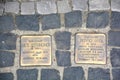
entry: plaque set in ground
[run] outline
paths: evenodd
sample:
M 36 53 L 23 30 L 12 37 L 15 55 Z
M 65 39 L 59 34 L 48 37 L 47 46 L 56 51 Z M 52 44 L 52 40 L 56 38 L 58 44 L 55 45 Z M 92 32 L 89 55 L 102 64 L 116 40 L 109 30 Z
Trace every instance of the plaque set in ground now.
M 105 34 L 90 34 L 79 33 L 77 34 L 76 35 L 75 51 L 75 61 L 76 63 L 80 63 L 95 64 L 106 64 L 106 38 Z
M 75 40 L 75 62 L 78 63 L 97 64 L 106 64 L 106 38 L 105 34 L 91 34 L 81 33 L 77 33 L 75 37 L 76 37 Z M 20 57 L 21 61 L 20 59 L 21 66 L 29 66 L 46 65 L 51 65 L 51 51 L 52 49 L 51 44 L 52 46 L 51 41 L 51 36 L 47 35 L 41 35 L 39 36 L 21 36 L 21 55 Z
M 34 35 L 36 36 L 21 36 L 21 61 L 20 59 L 21 66 L 28 66 L 43 65 L 51 65 L 51 36 L 47 35 L 42 35 L 38 36 Z

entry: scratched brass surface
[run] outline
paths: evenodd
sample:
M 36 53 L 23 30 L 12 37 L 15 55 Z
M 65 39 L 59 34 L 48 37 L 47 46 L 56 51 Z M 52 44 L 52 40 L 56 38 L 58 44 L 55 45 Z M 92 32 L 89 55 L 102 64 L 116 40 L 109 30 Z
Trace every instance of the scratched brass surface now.
M 106 38 L 105 34 L 90 34 L 79 33 L 77 34 L 76 35 L 75 51 L 75 59 L 76 63 L 80 63 L 95 64 L 106 64 Z
M 21 61 L 20 59 L 21 66 L 30 66 L 45 65 L 51 65 L 51 36 L 47 35 L 42 35 L 38 36 L 21 36 Z

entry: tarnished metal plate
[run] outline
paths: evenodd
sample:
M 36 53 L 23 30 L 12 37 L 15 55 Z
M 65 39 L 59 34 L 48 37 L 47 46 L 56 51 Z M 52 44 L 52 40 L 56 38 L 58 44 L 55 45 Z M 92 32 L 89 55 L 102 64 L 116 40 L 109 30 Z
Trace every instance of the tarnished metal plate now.
M 21 66 L 28 66 L 43 65 L 51 65 L 51 36 L 47 35 L 43 35 L 39 36 L 21 36 Z
M 77 34 L 76 35 L 75 51 L 75 59 L 76 63 L 80 63 L 95 64 L 106 64 L 106 38 L 105 34 L 90 34 L 79 33 Z

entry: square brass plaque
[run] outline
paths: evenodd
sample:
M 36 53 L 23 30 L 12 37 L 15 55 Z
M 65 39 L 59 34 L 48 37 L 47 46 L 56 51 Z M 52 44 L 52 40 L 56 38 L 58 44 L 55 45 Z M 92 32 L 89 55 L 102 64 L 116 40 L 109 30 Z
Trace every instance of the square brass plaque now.
M 21 36 L 21 63 L 20 61 L 21 65 L 22 66 L 27 66 L 42 65 L 51 65 L 51 36 L 47 35 L 42 35 L 40 36 Z
M 90 34 L 79 33 L 77 34 L 76 35 L 75 53 L 75 59 L 76 63 L 81 63 L 96 64 L 106 64 L 106 38 L 105 34 Z

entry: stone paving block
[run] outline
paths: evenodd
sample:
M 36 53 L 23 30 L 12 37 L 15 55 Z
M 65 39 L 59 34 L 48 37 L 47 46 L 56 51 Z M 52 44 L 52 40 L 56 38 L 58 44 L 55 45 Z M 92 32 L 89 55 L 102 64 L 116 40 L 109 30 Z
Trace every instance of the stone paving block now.
M 63 80 L 85 80 L 84 76 L 84 72 L 82 67 L 68 67 L 64 69 L 63 78 Z
M 38 70 L 36 69 L 18 69 L 17 72 L 17 80 L 37 80 L 38 74 Z
M 89 68 L 88 73 L 88 80 L 110 80 L 110 73 L 109 69 L 95 68 Z
M 16 49 L 16 45 L 17 35 L 16 35 L 12 33 L 0 33 L 0 49 L 3 50 L 15 50 Z
M 46 15 L 42 17 L 42 30 L 54 29 L 59 28 L 60 28 L 60 15 L 58 14 L 48 14 L 50 15 Z
M 58 70 L 52 69 L 42 69 L 41 72 L 41 79 L 38 80 L 60 80 L 60 74 Z
M 15 29 L 13 17 L 11 16 L 0 16 L 0 32 L 9 32 Z
M 5 5 L 2 3 L 0 3 L 0 15 L 4 14 L 3 13 L 3 12 Z
M 88 10 L 88 3 L 87 5 L 88 1 L 89 0 L 72 0 L 73 10 L 77 10 L 86 11 Z
M 18 15 L 20 16 L 16 16 L 16 24 L 19 30 L 33 31 L 39 31 L 39 15 Z
M 19 3 L 17 2 L 6 2 L 5 5 L 5 12 L 9 13 L 13 13 L 18 14 L 19 12 Z
M 71 55 L 69 51 L 58 51 L 57 49 L 56 54 L 56 58 L 58 67 L 59 66 L 71 66 Z
M 41 1 L 37 2 L 37 12 L 40 14 L 47 14 L 56 13 L 57 11 L 57 9 L 55 1 L 45 0 L 47 1 Z
M 0 0 L 0 3 L 4 3 L 4 1 L 2 0 Z
M 37 0 L 20 0 L 24 2 L 37 1 Z M 39 0 L 38 1 L 39 1 Z
M 14 62 L 15 54 L 12 52 L 0 51 L 0 68 L 12 66 L 14 65 Z M 1 79 L 0 78 L 0 80 L 1 80 Z
M 58 13 L 63 13 L 70 12 L 71 11 L 71 7 L 68 0 L 64 0 L 60 1 L 57 1 Z
M 91 12 L 88 14 L 87 21 L 87 28 L 104 28 L 108 25 L 109 21 L 109 13 L 107 12 Z
M 120 80 L 120 69 L 112 69 L 112 72 L 113 80 Z
M 19 0 L 6 0 L 4 1 L 9 2 L 17 1 Z
M 120 0 L 111 0 L 111 9 L 112 11 L 116 11 L 120 12 Z
M 66 31 L 60 31 L 62 32 L 59 31 L 57 32 L 56 32 L 54 36 L 55 38 L 56 45 L 57 49 L 65 50 L 69 50 L 70 49 L 71 37 L 71 33 Z
M 111 29 L 120 29 L 120 21 L 119 23 L 120 19 L 120 12 L 112 12 L 111 15 Z
M 89 0 L 89 9 L 92 10 L 109 10 L 110 8 L 109 0 Z
M 14 77 L 12 73 L 0 73 L 0 80 L 14 80 Z
M 40 1 L 59 1 L 57 0 L 37 0 Z
M 12 2 L 19 1 L 21 0 L 0 0 L 0 3 Z
M 120 31 L 109 31 L 108 36 L 108 45 L 111 46 L 116 46 L 120 47 Z
M 115 67 L 120 67 L 120 49 L 117 49 L 113 48 L 110 53 L 110 57 L 112 66 Z
M 75 11 L 67 13 L 65 15 L 65 26 L 66 28 L 77 27 L 81 27 L 82 25 L 82 15 L 81 11 Z
M 22 2 L 21 5 L 21 14 L 25 15 L 34 14 L 35 14 L 35 7 L 34 2 Z

